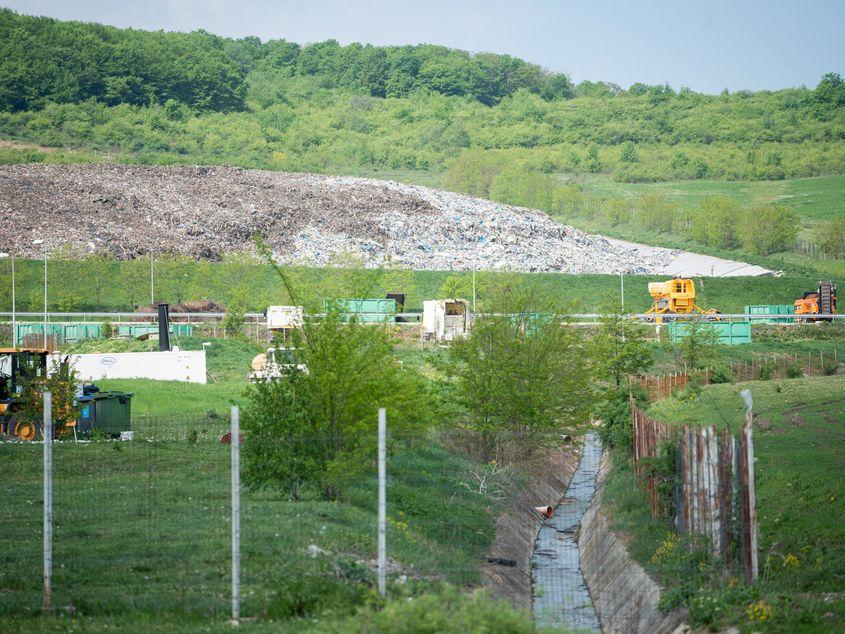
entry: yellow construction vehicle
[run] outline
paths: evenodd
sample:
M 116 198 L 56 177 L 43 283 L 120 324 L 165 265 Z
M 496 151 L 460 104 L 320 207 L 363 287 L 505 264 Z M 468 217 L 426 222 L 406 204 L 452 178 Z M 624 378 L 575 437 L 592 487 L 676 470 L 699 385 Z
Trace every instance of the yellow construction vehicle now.
M 23 440 L 34 440 L 41 423 L 37 418 L 27 417 L 22 411 L 21 404 L 24 398 L 27 381 L 35 377 L 43 378 L 47 377 L 47 357 L 49 353 L 46 349 L 18 348 L 0 348 L 0 434 Z
M 676 278 L 675 279 L 663 282 L 648 283 L 648 290 L 653 299 L 653 306 L 644 314 L 653 316 L 646 319 L 658 323 L 674 320 L 673 315 L 700 314 L 710 319 L 716 319 L 719 311 L 715 309 L 704 310 L 695 304 L 695 287 L 692 279 Z

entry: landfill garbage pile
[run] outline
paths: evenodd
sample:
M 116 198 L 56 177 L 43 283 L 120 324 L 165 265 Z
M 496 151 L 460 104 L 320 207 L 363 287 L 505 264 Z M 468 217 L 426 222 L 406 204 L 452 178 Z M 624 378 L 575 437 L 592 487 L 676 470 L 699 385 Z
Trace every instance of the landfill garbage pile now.
M 100 251 L 122 260 L 149 254 L 150 250 L 216 261 L 229 252 L 256 252 L 254 237 L 259 234 L 279 262 L 315 266 L 359 264 L 369 268 L 386 266 L 427 270 L 489 270 L 648 274 L 662 273 L 674 252 L 667 250 L 644 258 L 637 251 L 558 223 L 541 212 L 428 188 L 378 180 L 218 167 L 23 164 L 0 166 L 0 242 L 21 257 L 40 257 L 40 248 L 32 245 L 34 239 L 43 239 L 51 250 L 59 248 L 72 257 Z

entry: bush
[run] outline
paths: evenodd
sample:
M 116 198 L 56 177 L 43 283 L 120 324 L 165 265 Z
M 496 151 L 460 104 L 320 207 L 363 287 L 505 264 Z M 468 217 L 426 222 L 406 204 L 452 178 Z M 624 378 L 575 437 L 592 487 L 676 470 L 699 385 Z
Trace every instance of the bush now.
M 247 484 L 260 488 L 276 488 L 296 498 L 302 486 L 310 487 L 328 498 L 336 499 L 346 485 L 373 463 L 376 450 L 375 422 L 378 407 L 386 407 L 391 433 L 399 437 L 403 429 L 418 427 L 428 420 L 428 403 L 420 374 L 413 368 L 395 364 L 393 344 L 386 331 L 377 327 L 362 327 L 353 319 L 349 321 L 335 309 L 330 309 L 320 322 L 305 321 L 302 333 L 295 333 L 289 368 L 277 380 L 253 384 L 250 388 L 242 426 L 250 439 L 244 446 L 244 479 Z
M 792 362 L 787 366 L 786 373 L 787 378 L 803 378 L 804 374 L 802 366 L 798 363 Z
M 616 447 L 631 448 L 633 440 L 633 434 L 631 416 L 631 409 L 628 389 L 614 389 L 607 392 L 596 413 L 603 423 L 599 430 L 599 434 L 603 443 L 610 447 Z M 639 407 L 643 408 L 647 407 L 649 400 L 648 394 L 639 383 L 633 382 L 631 386 L 631 392 Z
M 704 200 L 692 214 L 691 219 L 692 220 L 690 233 L 693 239 L 705 245 L 719 248 L 732 249 L 738 246 L 739 242 L 737 234 L 737 229 L 741 216 L 742 209 L 740 204 L 734 200 L 722 197 L 712 197 Z
M 580 336 L 570 328 L 561 327 L 557 320 L 538 316 L 522 320 L 502 315 L 477 318 L 470 336 L 452 344 L 446 371 L 450 377 L 454 377 L 455 402 L 461 411 L 460 419 L 467 430 L 478 436 L 477 456 L 485 461 L 500 457 L 500 451 L 517 448 L 523 458 L 527 456 L 562 426 L 582 423 L 589 412 L 589 404 L 592 391 L 588 375 L 587 354 Z M 516 448 L 509 439 L 520 438 Z
M 772 379 L 774 375 L 775 371 L 775 365 L 773 361 L 767 360 L 758 365 L 758 379 L 763 381 Z
M 517 611 L 504 600 L 492 600 L 486 592 L 463 593 L 448 587 L 444 592 L 437 594 L 426 594 L 418 597 L 389 601 L 379 610 L 371 609 L 363 610 L 354 617 L 339 625 L 332 624 L 327 630 L 340 633 L 405 634 L 462 634 L 468 632 L 493 632 L 505 634 L 528 634 L 536 631 L 534 625 L 526 614 Z
M 729 364 L 718 364 L 710 367 L 710 383 L 714 384 L 733 383 L 733 375 L 731 367 Z
M 274 593 L 268 608 L 268 617 L 283 620 L 300 617 L 313 617 L 327 611 L 337 614 L 351 613 L 356 606 L 363 604 L 368 595 L 372 580 L 370 571 L 354 561 L 340 561 L 330 562 L 320 559 L 315 568 L 292 575 L 280 580 L 279 587 Z
M 822 253 L 830 258 L 840 258 L 845 256 L 845 219 L 837 219 L 828 222 L 820 223 L 814 232 L 814 242 Z
M 241 334 L 245 321 L 245 308 L 238 302 L 232 302 L 227 308 L 222 324 L 224 332 L 229 336 L 236 336 Z
M 829 376 L 837 374 L 839 366 L 839 362 L 832 360 L 827 360 L 824 364 L 822 371 L 824 375 Z
M 763 205 L 744 211 L 739 227 L 739 235 L 743 248 L 752 253 L 759 255 L 767 255 L 775 252 L 787 250 L 793 246 L 798 232 L 799 220 L 795 212 L 791 209 L 782 205 Z

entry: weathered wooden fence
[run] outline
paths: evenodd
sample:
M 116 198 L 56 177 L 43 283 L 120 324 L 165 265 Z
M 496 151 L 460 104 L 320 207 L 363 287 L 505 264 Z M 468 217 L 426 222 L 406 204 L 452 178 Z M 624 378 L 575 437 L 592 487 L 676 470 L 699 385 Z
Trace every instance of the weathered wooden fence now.
M 730 363 L 730 377 L 733 382 L 741 382 L 755 380 L 782 379 L 788 378 L 797 371 L 798 376 L 822 375 L 828 372 L 831 364 L 838 364 L 836 349 L 826 352 L 822 350 L 816 352 L 762 355 L 748 361 L 734 361 Z M 677 372 L 659 375 L 647 375 L 639 376 L 635 379 L 647 392 L 651 401 L 669 397 L 677 390 L 684 389 L 695 376 L 704 385 L 711 383 L 711 369 L 708 368 L 691 373 L 685 372 Z
M 675 391 L 686 387 L 693 378 L 688 372 L 675 372 L 663 375 L 644 375 L 638 377 L 639 383 L 647 392 L 651 401 L 657 400 L 670 397 Z M 706 369 L 697 373 L 699 379 L 705 384 L 710 384 L 710 370 Z
M 831 363 L 838 364 L 836 349 L 826 352 L 822 350 L 814 352 L 787 354 L 783 353 L 761 356 L 749 361 L 739 361 L 731 362 L 731 373 L 734 382 L 765 379 L 784 379 L 790 377 L 790 371 L 799 370 L 799 375 L 810 376 L 824 374 Z
M 752 428 L 744 425 L 736 436 L 727 430 L 719 430 L 714 426 L 677 426 L 654 420 L 638 407 L 632 397 L 631 404 L 633 431 L 633 454 L 635 469 L 650 498 L 652 515 L 656 517 L 672 516 L 678 531 L 702 537 L 709 543 L 713 553 L 723 558 L 727 564 L 732 564 L 734 557 L 738 555 L 746 580 L 750 581 L 757 577 L 757 529 L 754 484 L 754 457 Z M 667 451 L 675 453 L 674 479 L 660 472 L 656 465 Z M 673 489 L 669 494 L 667 484 Z

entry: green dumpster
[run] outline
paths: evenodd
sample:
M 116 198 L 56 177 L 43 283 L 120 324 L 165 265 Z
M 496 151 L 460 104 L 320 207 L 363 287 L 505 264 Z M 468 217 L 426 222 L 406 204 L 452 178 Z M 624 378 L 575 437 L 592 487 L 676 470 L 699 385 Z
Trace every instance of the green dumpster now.
M 714 332 L 718 339 L 716 343 L 727 345 L 737 345 L 751 343 L 751 327 L 749 321 L 737 321 L 735 322 L 710 322 L 699 325 L 699 329 L 708 329 Z M 677 343 L 682 339 L 689 335 L 692 327 L 691 324 L 683 322 L 671 322 L 669 325 L 669 334 L 671 343 Z
M 366 298 L 368 299 L 344 299 L 324 300 L 324 312 L 334 308 L 340 312 L 342 320 L 347 321 L 354 315 L 359 323 L 371 323 L 392 322 L 397 311 L 395 299 Z
M 110 391 L 106 392 L 97 392 L 83 396 L 78 399 L 79 412 L 78 421 L 78 431 L 83 432 L 89 432 L 96 429 L 105 434 L 119 436 L 121 432 L 130 431 L 131 417 L 131 400 L 134 394 L 129 392 Z
M 794 309 L 794 305 L 753 305 L 751 306 L 745 306 L 745 314 L 756 315 L 771 315 L 772 317 L 764 319 L 753 319 L 754 323 L 788 323 L 793 321 Z

